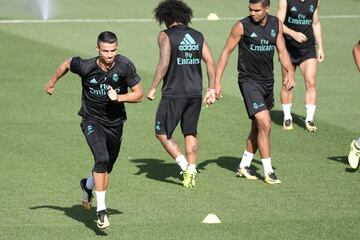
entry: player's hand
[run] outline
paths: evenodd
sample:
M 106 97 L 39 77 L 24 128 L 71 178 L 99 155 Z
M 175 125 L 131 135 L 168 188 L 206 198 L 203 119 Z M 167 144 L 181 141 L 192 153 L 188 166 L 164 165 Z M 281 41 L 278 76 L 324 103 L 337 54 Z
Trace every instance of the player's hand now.
M 208 106 L 212 104 L 216 101 L 215 93 L 215 90 L 213 89 L 208 89 L 204 99 L 204 103 L 206 104 L 206 107 L 210 107 Z
M 222 92 L 221 85 L 219 83 L 215 83 L 215 96 L 217 100 L 218 100 L 223 97 Z
M 151 88 L 148 92 L 147 97 L 148 100 L 153 101 L 155 98 L 156 89 L 155 88 Z
M 318 50 L 318 54 L 317 59 L 319 63 L 323 62 L 324 58 L 324 52 L 322 48 L 319 48 Z
M 304 33 L 299 32 L 295 32 L 292 36 L 297 42 L 302 43 L 307 41 L 307 39 L 306 35 L 302 34 Z
M 286 90 L 290 90 L 295 87 L 296 83 L 294 74 L 292 73 L 288 73 L 285 77 L 283 81 L 283 86 L 284 86 Z
M 51 82 L 51 80 L 49 80 L 46 84 L 44 89 L 45 91 L 48 95 L 52 95 L 54 91 L 55 87 Z
M 115 90 L 110 86 L 109 85 L 108 92 L 107 94 L 110 99 L 110 100 L 115 101 L 117 100 L 118 96 Z

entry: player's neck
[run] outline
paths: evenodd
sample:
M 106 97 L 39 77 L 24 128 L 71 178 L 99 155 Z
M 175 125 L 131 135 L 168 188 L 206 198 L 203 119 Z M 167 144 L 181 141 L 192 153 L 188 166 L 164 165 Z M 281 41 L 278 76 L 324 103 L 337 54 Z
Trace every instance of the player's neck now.
M 115 62 L 114 60 L 111 64 L 107 64 L 106 62 L 101 61 L 101 60 L 99 57 L 96 61 L 97 65 L 104 71 L 107 72 L 114 66 Z
M 172 26 L 184 25 L 184 24 L 179 22 L 175 22 L 171 24 L 170 24 L 169 28 L 174 27 Z
M 265 26 L 268 20 L 268 14 L 266 14 L 266 15 L 260 22 L 259 20 L 259 24 L 262 26 Z

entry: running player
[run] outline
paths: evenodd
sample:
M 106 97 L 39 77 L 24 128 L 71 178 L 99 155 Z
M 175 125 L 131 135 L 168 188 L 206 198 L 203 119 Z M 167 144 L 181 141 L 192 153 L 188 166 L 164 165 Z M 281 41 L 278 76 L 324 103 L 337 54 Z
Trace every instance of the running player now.
M 348 156 L 348 160 L 351 167 L 355 169 L 356 168 L 358 167 L 360 154 L 360 137 L 356 138 L 358 139 L 352 141 L 350 147 L 350 151 Z M 354 45 L 353 50 L 353 54 L 355 63 L 359 72 L 360 72 L 360 40 L 358 43 Z
M 82 84 L 82 101 L 81 108 L 78 114 L 82 117 L 81 128 L 94 157 L 95 164 L 89 177 L 81 180 L 80 184 L 83 191 L 83 206 L 87 209 L 91 209 L 92 191 L 94 184 L 97 203 L 97 226 L 101 229 L 106 229 L 110 225 L 108 217 L 108 213 L 105 201 L 105 196 L 109 180 L 109 175 L 112 170 L 119 153 L 122 139 L 123 125 L 126 119 L 126 115 L 124 103 L 127 102 L 133 103 L 142 101 L 143 93 L 140 79 L 132 62 L 125 57 L 117 53 L 118 44 L 116 34 L 107 31 L 101 33 L 98 37 L 96 49 L 99 55 L 90 59 L 83 59 L 79 57 L 75 57 L 65 60 L 57 69 L 54 74 L 45 86 L 45 90 L 49 95 L 53 94 L 55 85 L 58 80 L 70 70 L 72 72 L 80 76 Z

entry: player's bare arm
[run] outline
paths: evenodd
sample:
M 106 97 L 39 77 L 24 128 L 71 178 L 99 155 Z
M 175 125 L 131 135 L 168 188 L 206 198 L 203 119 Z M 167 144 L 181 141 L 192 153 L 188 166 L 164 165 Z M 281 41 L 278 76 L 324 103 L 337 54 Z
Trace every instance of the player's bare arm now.
M 295 40 L 300 43 L 307 41 L 307 39 L 306 35 L 300 32 L 295 31 L 291 29 L 284 25 L 283 26 L 283 33 L 290 36 Z M 277 16 L 282 23 L 284 23 L 286 17 L 287 5 L 287 1 L 285 0 L 279 0 L 279 6 Z
M 160 53 L 159 60 L 155 74 L 153 82 L 148 92 L 147 97 L 150 100 L 154 100 L 155 98 L 156 87 L 158 86 L 164 77 L 168 69 L 169 64 L 170 60 L 171 48 L 169 39 L 167 35 L 162 31 L 161 31 L 158 36 L 158 44 Z
M 49 81 L 46 83 L 45 88 L 45 92 L 50 95 L 52 95 L 55 89 L 55 86 L 56 82 L 70 70 L 70 63 L 71 59 L 66 59 L 56 70 L 55 72 Z
M 214 88 L 215 80 L 215 73 L 216 69 L 215 66 L 215 62 L 210 49 L 206 41 L 204 40 L 202 52 L 202 58 L 205 64 L 206 64 L 208 80 L 208 87 L 209 89 L 213 89 Z
M 131 92 L 129 92 L 125 94 L 117 94 L 115 90 L 110 86 L 109 85 L 108 97 L 113 101 L 119 102 L 134 103 L 138 103 L 142 101 L 143 99 L 143 91 L 141 83 L 138 83 L 138 84 L 132 87 L 131 88 Z
M 215 62 L 210 50 L 210 49 L 206 41 L 204 40 L 202 51 L 202 58 L 205 64 L 206 64 L 208 81 L 208 87 L 207 92 L 204 99 L 204 104 L 205 102 L 207 106 L 215 102 L 216 98 L 215 97 L 215 92 L 214 88 L 215 82 L 215 70 L 216 72 Z
M 217 98 L 222 97 L 222 93 L 221 84 L 222 75 L 225 69 L 228 62 L 228 60 L 232 52 L 237 45 L 241 38 L 244 33 L 243 24 L 239 21 L 234 24 L 226 42 L 218 61 L 216 69 L 215 80 L 215 93 Z
M 357 67 L 359 72 L 360 72 L 360 41 L 353 47 L 353 51 L 352 51 L 355 63 Z
M 321 26 L 319 18 L 319 12 L 320 4 L 320 0 L 319 0 L 318 5 L 314 13 L 313 18 L 312 28 L 313 28 L 314 35 L 317 46 L 317 58 L 319 63 L 323 62 L 324 58 L 324 53 L 322 39 Z
M 287 72 L 286 76 L 283 81 L 284 86 L 289 90 L 295 86 L 295 77 L 294 68 L 291 62 L 290 57 L 288 53 L 285 45 L 285 41 L 283 36 L 283 32 L 282 28 L 283 24 L 279 21 L 279 33 L 276 41 L 276 45 L 279 58 L 282 66 L 285 70 Z

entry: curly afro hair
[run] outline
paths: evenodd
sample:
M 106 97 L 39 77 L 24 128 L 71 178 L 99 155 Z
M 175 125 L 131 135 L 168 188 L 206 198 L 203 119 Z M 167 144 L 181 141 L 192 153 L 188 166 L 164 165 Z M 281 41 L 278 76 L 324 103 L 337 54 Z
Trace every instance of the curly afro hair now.
M 171 24 L 176 23 L 180 23 L 186 25 L 190 24 L 191 23 L 191 19 L 193 16 L 193 12 L 191 8 L 181 0 L 165 0 L 161 2 L 160 2 L 158 6 L 154 9 L 153 14 L 154 12 L 154 18 L 158 21 L 160 25 L 164 23 L 168 28 Z

